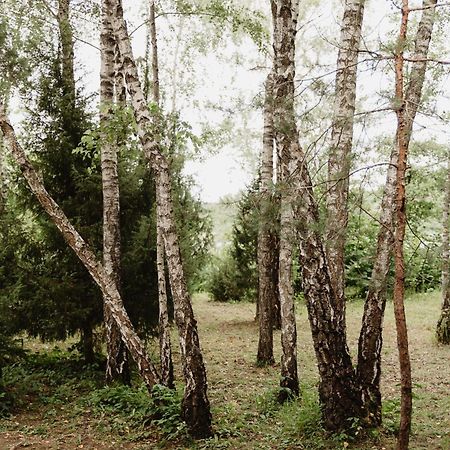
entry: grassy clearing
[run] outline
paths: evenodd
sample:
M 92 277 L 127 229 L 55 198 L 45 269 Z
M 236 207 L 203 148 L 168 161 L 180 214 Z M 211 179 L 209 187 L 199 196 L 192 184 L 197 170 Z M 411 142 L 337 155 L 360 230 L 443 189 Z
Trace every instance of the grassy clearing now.
M 256 366 L 257 328 L 254 322 L 254 304 L 221 304 L 210 302 L 205 295 L 198 295 L 194 305 L 200 328 L 200 335 L 209 377 L 209 392 L 214 420 L 214 439 L 194 443 L 187 439 L 184 427 L 178 418 L 178 407 L 182 386 L 175 395 L 161 391 L 158 409 L 148 401 L 147 393 L 141 388 L 130 389 L 121 387 L 103 388 L 103 374 L 100 366 L 82 367 L 78 359 L 64 351 L 36 354 L 26 362 L 6 370 L 5 377 L 18 402 L 13 416 L 0 422 L 0 449 L 20 448 L 25 445 L 34 449 L 189 449 L 389 449 L 394 447 L 394 433 L 398 424 L 399 388 L 398 367 L 392 306 L 388 305 L 385 326 L 383 389 L 385 417 L 383 429 L 362 436 L 357 422 L 353 424 L 353 433 L 330 436 L 322 431 L 316 391 L 317 373 L 305 307 L 298 306 L 299 367 L 302 380 L 302 400 L 279 407 L 274 400 L 273 393 L 278 383 L 279 366 L 262 368 Z M 411 296 L 407 303 L 414 384 L 414 419 L 411 449 L 450 449 L 449 418 L 450 405 L 448 365 L 450 349 L 435 344 L 434 330 L 440 307 L 439 294 L 434 293 Z M 355 352 L 362 311 L 362 301 L 348 304 L 349 346 Z M 275 333 L 276 357 L 280 356 L 279 333 Z M 36 342 L 30 344 L 36 351 Z

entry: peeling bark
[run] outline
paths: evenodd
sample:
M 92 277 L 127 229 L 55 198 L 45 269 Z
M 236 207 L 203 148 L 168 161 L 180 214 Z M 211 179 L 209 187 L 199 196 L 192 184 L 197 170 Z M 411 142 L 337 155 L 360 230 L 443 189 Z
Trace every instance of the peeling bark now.
M 295 236 L 294 210 L 295 184 L 291 178 L 295 169 L 296 155 L 298 147 L 298 132 L 295 119 L 294 98 L 295 56 L 295 42 L 298 11 L 298 2 L 294 0 L 279 0 L 272 1 L 274 54 L 274 85 L 273 89 L 274 105 L 274 132 L 277 146 L 280 156 L 280 180 L 278 184 L 280 197 L 279 269 L 279 285 L 281 324 L 281 336 L 282 352 L 281 363 L 280 400 L 284 401 L 288 396 L 297 396 L 299 392 L 299 384 L 297 364 L 297 337 L 292 278 L 293 247 Z
M 161 197 L 158 191 L 157 198 L 157 263 L 158 285 L 159 313 L 159 338 L 160 352 L 161 374 L 161 383 L 170 388 L 174 388 L 174 371 L 171 345 L 167 295 L 165 273 L 164 240 L 162 230 L 162 223 L 163 218 L 161 215 L 162 210 L 161 205 Z
M 4 147 L 3 138 L 1 134 L 0 136 L 0 215 L 4 212 L 7 194 L 6 195 L 5 182 L 4 158 Z
M 103 266 L 108 275 L 115 280 L 116 286 L 120 292 L 120 262 L 121 258 L 120 243 L 120 199 L 118 169 L 117 141 L 108 129 L 108 124 L 112 116 L 112 109 L 114 102 L 114 86 L 116 73 L 114 59 L 115 40 L 113 39 L 111 24 L 107 15 L 103 14 L 100 39 L 101 51 L 100 94 L 101 161 L 103 202 Z M 121 338 L 120 331 L 107 307 L 104 298 L 104 321 L 106 329 L 106 344 L 107 350 L 106 373 L 106 382 L 109 383 L 120 380 L 128 384 L 130 380 L 129 368 L 127 358 L 126 348 Z
M 443 227 L 442 236 L 442 299 L 441 314 L 437 325 L 436 334 L 438 343 L 450 345 L 450 290 L 449 261 L 450 257 L 449 244 L 449 220 L 450 198 L 450 150 L 447 156 L 447 176 L 445 182 L 445 192 L 443 208 L 442 223 Z
M 328 164 L 327 213 L 325 241 L 331 280 L 336 297 L 337 306 L 335 312 L 341 328 L 345 330 L 345 288 L 344 253 L 348 220 L 348 198 L 353 136 L 353 126 L 355 109 L 358 53 L 360 42 L 365 0 L 346 0 L 341 28 L 335 85 L 335 95 L 331 135 L 331 141 Z
M 377 247 L 368 294 L 366 299 L 358 348 L 358 357 L 357 376 L 361 389 L 363 404 L 367 421 L 375 426 L 381 425 L 381 398 L 380 387 L 381 365 L 382 335 L 383 320 L 386 302 L 386 288 L 393 242 L 396 183 L 398 152 L 398 146 L 394 145 L 391 154 L 383 196 L 381 208 L 380 225 L 377 242 Z M 420 60 L 412 63 L 410 78 L 405 95 L 405 111 L 404 115 L 406 144 L 409 145 L 415 117 L 420 106 L 427 65 L 426 61 L 433 29 L 435 17 L 435 8 L 429 7 L 436 5 L 436 0 L 423 0 L 424 8 L 415 38 L 415 46 L 413 59 Z
M 170 282 L 174 299 L 175 319 L 178 328 L 184 377 L 186 384 L 182 406 L 182 414 L 192 436 L 196 438 L 203 438 L 211 435 L 211 417 L 209 401 L 207 395 L 207 385 L 206 372 L 200 347 L 197 328 L 197 323 L 194 317 L 191 301 L 187 288 L 181 258 L 180 247 L 175 225 L 169 166 L 166 157 L 161 153 L 157 142 L 150 133 L 152 121 L 151 116 L 146 104 L 133 55 L 129 37 L 123 17 L 123 10 L 120 0 L 104 0 L 104 4 L 112 6 L 112 21 L 115 35 L 123 61 L 123 67 L 127 88 L 134 111 L 139 137 L 146 157 L 155 172 L 158 189 L 160 194 L 161 210 L 161 225 L 163 233 Z
M 161 196 L 157 186 L 157 222 L 156 226 L 157 240 L 157 264 L 159 311 L 159 333 L 160 351 L 161 373 L 161 383 L 170 388 L 174 388 L 174 372 L 172 356 L 168 307 L 165 271 L 165 261 L 164 242 L 162 226 L 162 217 L 163 205 L 161 205 Z M 152 86 L 153 100 L 158 107 L 160 106 L 160 92 L 159 71 L 158 56 L 157 33 L 155 15 L 155 4 L 154 0 L 150 0 L 149 11 L 149 25 L 152 54 Z M 157 116 L 156 120 L 159 121 Z
M 64 84 L 64 93 L 69 99 L 73 108 L 75 104 L 76 94 L 74 70 L 74 46 L 73 31 L 70 22 L 70 0 L 58 0 L 58 7 L 57 20 L 59 29 L 62 60 L 62 76 Z
M 63 236 L 67 243 L 76 254 L 101 290 L 105 298 L 107 307 L 110 311 L 120 330 L 121 336 L 137 365 L 141 377 L 150 391 L 159 378 L 156 370 L 149 359 L 143 344 L 135 332 L 128 316 L 123 306 L 122 300 L 114 279 L 109 276 L 91 249 L 76 230 L 59 206 L 48 193 L 37 173 L 17 141 L 15 133 L 5 113 L 3 105 L 0 102 L 0 127 L 13 158 L 18 165 L 31 190 L 39 202 Z
M 283 234 L 283 222 L 288 224 L 294 217 L 300 238 L 299 244 L 302 270 L 303 290 L 306 298 L 309 318 L 320 377 L 319 394 L 322 409 L 324 424 L 329 430 L 342 430 L 349 426 L 348 418 L 361 417 L 360 398 L 346 341 L 345 331 L 340 328 L 336 314 L 337 302 L 332 286 L 323 243 L 319 234 L 319 213 L 306 163 L 305 155 L 298 142 L 298 131 L 296 127 L 293 106 L 294 85 L 293 87 L 296 17 L 298 5 L 296 1 L 279 0 L 272 2 L 272 10 L 276 17 L 279 33 L 275 46 L 275 54 L 280 63 L 275 84 L 275 99 L 289 105 L 284 114 L 276 113 L 276 132 L 286 129 L 290 132 L 279 133 L 277 145 L 280 150 L 282 190 L 281 215 L 281 229 Z M 289 258 L 289 236 L 286 232 L 290 228 L 285 228 L 284 236 L 280 236 L 280 283 L 282 276 L 289 277 L 286 263 Z M 280 291 L 282 314 L 286 319 L 286 303 Z M 294 191 L 289 189 L 289 185 L 295 188 L 295 204 L 293 201 Z M 288 207 L 291 200 L 293 208 Z M 277 46 L 283 50 L 277 52 Z M 282 250 L 285 254 L 282 260 Z
M 274 306 L 276 302 L 276 281 L 273 276 L 274 266 L 273 237 L 273 223 L 271 219 L 274 215 L 272 198 L 273 178 L 273 157 L 274 141 L 273 118 L 273 78 L 271 74 L 267 77 L 265 88 L 264 121 L 263 144 L 261 159 L 261 185 L 260 190 L 261 212 L 259 224 L 257 249 L 259 284 L 258 303 L 259 336 L 257 358 L 258 365 L 271 365 L 275 363 L 273 352 L 273 332 Z

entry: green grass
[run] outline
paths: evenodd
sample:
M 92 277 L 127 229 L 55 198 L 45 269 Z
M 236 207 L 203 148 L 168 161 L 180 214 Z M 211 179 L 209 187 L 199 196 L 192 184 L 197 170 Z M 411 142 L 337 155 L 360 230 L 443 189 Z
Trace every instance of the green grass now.
M 77 356 L 64 350 L 47 350 L 31 354 L 27 359 L 4 370 L 5 388 L 15 402 L 12 416 L 0 422 L 0 448 L 8 448 L 13 444 L 23 443 L 37 449 L 76 448 L 119 449 L 331 449 L 389 449 L 394 447 L 399 413 L 399 381 L 394 319 L 391 304 L 387 305 L 385 324 L 382 381 L 384 424 L 383 429 L 364 432 L 356 421 L 348 433 L 329 435 L 322 428 L 317 392 L 318 378 L 306 311 L 303 305 L 297 305 L 299 370 L 301 378 L 302 398 L 280 406 L 275 400 L 279 378 L 279 364 L 272 367 L 257 367 L 255 360 L 257 341 L 257 327 L 254 321 L 254 305 L 247 303 L 222 304 L 210 301 L 204 295 L 195 297 L 194 307 L 199 323 L 200 337 L 208 373 L 209 393 L 214 421 L 214 438 L 193 443 L 187 436 L 185 426 L 180 419 L 181 383 L 175 393 L 162 389 L 157 394 L 159 401 L 151 402 L 145 389 L 137 382 L 133 388 L 120 386 L 104 387 L 102 365 L 84 366 Z M 409 331 L 414 388 L 414 412 L 410 449 L 447 449 L 450 445 L 448 412 L 450 408 L 448 366 L 450 348 L 436 345 L 434 329 L 439 314 L 440 300 L 438 293 L 410 296 L 406 304 Z M 363 306 L 360 300 L 348 304 L 349 349 L 355 354 Z M 174 345 L 177 379 L 182 380 L 178 346 Z M 278 362 L 280 356 L 279 332 L 275 332 L 275 355 Z M 36 350 L 40 345 L 30 340 L 26 345 Z

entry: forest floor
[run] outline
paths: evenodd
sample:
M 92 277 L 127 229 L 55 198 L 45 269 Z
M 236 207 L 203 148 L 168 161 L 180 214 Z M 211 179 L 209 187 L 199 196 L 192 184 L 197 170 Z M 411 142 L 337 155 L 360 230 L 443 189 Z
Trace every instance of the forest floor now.
M 169 405 L 158 426 L 144 424 L 142 409 L 147 400 L 144 389 L 102 388 L 102 374 L 97 367 L 82 368 L 63 351 L 65 344 L 59 344 L 60 350 L 55 351 L 33 341 L 25 341 L 25 346 L 39 352 L 27 363 L 19 364 L 5 370 L 5 379 L 18 400 L 13 415 L 0 422 L 0 450 L 28 448 L 37 450 L 110 449 L 318 449 L 394 449 L 399 406 L 399 381 L 394 321 L 391 303 L 387 307 L 384 337 L 382 390 L 384 407 L 384 427 L 365 434 L 355 422 L 351 433 L 329 436 L 321 428 L 316 386 L 318 378 L 306 311 L 302 305 L 298 306 L 298 340 L 299 370 L 303 392 L 302 399 L 279 407 L 273 399 L 279 376 L 279 365 L 272 367 L 257 367 L 254 362 L 257 343 L 257 327 L 254 321 L 254 305 L 247 303 L 222 304 L 209 301 L 206 295 L 196 295 L 194 303 L 207 369 L 215 435 L 212 439 L 194 442 L 186 438 L 183 426 L 175 420 Z M 441 302 L 437 293 L 410 296 L 407 307 L 414 386 L 414 415 L 410 449 L 450 450 L 450 377 L 449 373 L 450 349 L 435 344 L 434 331 Z M 349 348 L 355 354 L 363 304 L 359 301 L 348 303 Z M 280 356 L 279 332 L 275 332 L 275 350 L 277 361 Z

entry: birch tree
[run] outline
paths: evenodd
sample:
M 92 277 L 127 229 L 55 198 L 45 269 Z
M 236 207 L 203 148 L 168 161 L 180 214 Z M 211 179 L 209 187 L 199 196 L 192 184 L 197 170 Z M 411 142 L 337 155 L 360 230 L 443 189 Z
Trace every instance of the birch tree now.
M 358 347 L 358 358 L 357 373 L 362 395 L 362 399 L 367 419 L 375 425 L 379 425 L 381 421 L 381 401 L 380 384 L 381 366 L 382 332 L 384 313 L 386 302 L 386 288 L 393 242 L 395 206 L 398 146 L 394 145 L 391 152 L 381 206 L 380 225 L 377 241 L 377 246 L 369 289 L 365 303 Z M 411 72 L 404 95 L 405 105 L 404 122 L 406 145 L 410 142 L 415 117 L 420 106 L 427 65 L 427 58 L 434 25 L 436 0 L 424 0 L 422 14 L 416 34 Z
M 138 133 L 145 156 L 155 172 L 158 192 L 161 207 L 160 222 L 163 234 L 171 287 L 174 300 L 175 320 L 178 328 L 184 377 L 186 383 L 182 407 L 182 414 L 192 436 L 199 438 L 210 436 L 211 432 L 211 417 L 209 401 L 207 395 L 207 385 L 206 372 L 200 347 L 196 322 L 185 279 L 178 237 L 174 220 L 173 205 L 169 167 L 167 159 L 161 152 L 157 142 L 151 132 L 152 119 L 146 104 L 131 46 L 129 35 L 123 17 L 123 9 L 120 1 L 114 0 L 103 0 L 102 5 L 111 17 L 115 36 L 122 59 L 125 79 L 136 121 Z
M 353 137 L 353 125 L 355 109 L 358 54 L 360 44 L 365 0 L 346 0 L 341 28 L 335 85 L 335 95 L 332 124 L 330 149 L 328 163 L 327 216 L 325 238 L 326 249 L 331 281 L 336 297 L 336 310 L 337 318 L 341 323 L 341 327 L 345 330 L 345 288 L 344 253 L 348 220 L 348 199 Z
M 58 0 L 58 9 L 56 17 L 57 19 L 60 36 L 62 60 L 62 75 L 66 90 L 65 94 L 73 105 L 75 104 L 76 94 L 74 67 L 74 43 L 73 32 L 70 20 L 70 0 Z
M 259 364 L 271 364 L 275 362 L 273 354 L 273 309 L 276 299 L 275 300 L 277 286 L 274 277 L 274 268 L 276 264 L 273 246 L 274 221 L 270 219 L 274 216 L 272 199 L 273 181 L 273 162 L 274 140 L 273 117 L 273 74 L 269 74 L 266 80 L 265 88 L 263 146 L 261 156 L 261 185 L 260 189 L 261 215 L 258 232 L 257 251 L 259 284 L 258 301 L 259 336 L 257 358 Z
M 109 21 L 109 17 L 103 14 L 102 16 L 100 42 L 101 48 L 100 99 L 101 159 L 103 202 L 103 264 L 105 270 L 111 278 L 115 280 L 116 286 L 120 291 L 120 261 L 121 257 L 120 240 L 120 205 L 118 167 L 117 140 L 108 126 L 113 114 L 115 77 L 116 77 L 114 50 L 115 42 L 112 37 L 111 25 Z M 120 331 L 114 320 L 110 311 L 106 306 L 106 301 L 104 297 L 104 319 L 106 330 L 107 361 L 106 366 L 106 382 L 112 382 L 120 378 L 129 383 L 129 371 L 126 350 L 121 338 Z
M 156 223 L 157 245 L 157 263 L 158 285 L 159 315 L 160 363 L 161 361 L 161 382 L 170 388 L 174 388 L 174 379 L 172 355 L 170 336 L 170 330 L 165 269 L 165 260 L 164 241 L 162 229 L 162 214 L 161 195 L 158 185 L 156 189 L 157 195 L 157 219 Z M 152 53 L 152 87 L 153 101 L 160 109 L 160 91 L 159 70 L 158 55 L 157 32 L 155 14 L 155 0 L 150 0 L 149 9 L 149 28 Z M 158 118 L 156 116 L 156 127 L 158 135 L 160 126 Z
M 298 130 L 296 124 L 294 104 L 295 52 L 295 41 L 298 12 L 298 2 L 294 0 L 272 0 L 274 56 L 274 85 L 273 89 L 274 105 L 274 126 L 277 148 L 280 155 L 280 208 L 279 267 L 279 284 L 281 323 L 281 333 L 282 353 L 281 364 L 280 399 L 284 400 L 286 393 L 290 395 L 299 395 L 299 385 L 297 363 L 297 338 L 292 279 L 292 257 L 295 232 L 294 215 L 294 208 L 295 186 L 292 179 L 298 152 Z
M 292 222 L 294 217 L 299 239 L 303 291 L 306 299 L 314 346 L 317 359 L 320 378 L 319 387 L 319 396 L 322 407 L 324 424 L 329 430 L 346 429 L 349 418 L 360 417 L 361 413 L 359 392 L 357 387 L 351 359 L 347 345 L 345 331 L 341 327 L 336 315 L 337 302 L 332 286 L 324 245 L 319 232 L 320 227 L 319 210 L 315 199 L 312 182 L 306 163 L 306 157 L 300 145 L 293 107 L 294 90 L 293 79 L 295 71 L 294 61 L 296 20 L 298 6 L 296 1 L 280 0 L 272 2 L 272 10 L 276 21 L 277 35 L 275 42 L 275 61 L 276 75 L 274 92 L 275 110 L 275 132 L 281 160 L 281 219 L 280 242 L 280 293 L 282 316 L 291 332 L 285 332 L 289 343 L 293 342 L 294 329 L 291 325 L 293 310 L 289 300 L 291 257 Z M 293 358 L 287 359 L 283 362 L 292 364 Z M 285 287 L 282 294 L 282 283 Z
M 64 238 L 88 271 L 92 278 L 100 288 L 105 297 L 107 306 L 120 330 L 121 336 L 138 367 L 139 373 L 150 392 L 159 377 L 156 370 L 147 355 L 144 345 L 135 332 L 124 307 L 114 279 L 109 276 L 102 265 L 96 258 L 92 250 L 73 226 L 59 206 L 47 192 L 39 176 L 17 140 L 14 130 L 7 117 L 2 103 L 0 100 L 0 128 L 14 160 L 19 167 L 31 190 L 41 205 Z

